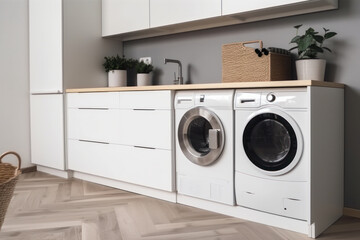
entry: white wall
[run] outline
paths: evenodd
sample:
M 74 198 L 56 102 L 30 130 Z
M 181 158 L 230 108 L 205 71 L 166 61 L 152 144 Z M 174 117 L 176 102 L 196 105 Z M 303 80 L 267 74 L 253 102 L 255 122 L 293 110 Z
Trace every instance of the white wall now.
M 0 153 L 11 150 L 19 153 L 22 158 L 22 167 L 27 167 L 31 166 L 30 159 L 30 139 L 29 94 L 29 79 L 28 56 L 28 0 L 0 0 Z M 3 160 L 10 159 L 11 162 L 15 159 L 9 157 Z

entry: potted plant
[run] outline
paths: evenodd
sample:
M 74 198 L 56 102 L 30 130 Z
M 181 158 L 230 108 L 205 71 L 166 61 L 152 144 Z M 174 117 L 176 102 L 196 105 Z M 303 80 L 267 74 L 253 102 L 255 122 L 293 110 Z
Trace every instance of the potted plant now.
M 317 55 L 324 52 L 324 50 L 331 52 L 329 48 L 323 46 L 324 42 L 328 39 L 333 37 L 338 33 L 330 32 L 330 29 L 323 28 L 325 34 L 321 35 L 312 28 L 308 28 L 303 35 L 299 35 L 299 28 L 303 25 L 298 25 L 293 27 L 296 29 L 296 36 L 292 39 L 290 43 L 294 43 L 297 45 L 289 50 L 298 49 L 298 59 L 296 62 L 296 66 L 297 76 L 298 80 L 318 80 L 322 81 L 324 80 L 326 61 L 325 59 L 318 59 Z
M 113 87 L 126 86 L 127 84 L 127 69 L 132 68 L 136 65 L 137 61 L 132 59 L 127 59 L 124 57 L 119 57 L 119 55 L 118 55 L 116 56 L 105 57 L 105 61 L 103 64 L 104 67 L 106 72 L 108 72 L 108 85 L 109 87 Z
M 137 85 L 140 86 L 144 86 L 151 85 L 151 73 L 153 69 L 153 66 L 150 64 L 145 63 L 142 61 L 140 62 L 138 62 L 136 66 L 137 76 Z

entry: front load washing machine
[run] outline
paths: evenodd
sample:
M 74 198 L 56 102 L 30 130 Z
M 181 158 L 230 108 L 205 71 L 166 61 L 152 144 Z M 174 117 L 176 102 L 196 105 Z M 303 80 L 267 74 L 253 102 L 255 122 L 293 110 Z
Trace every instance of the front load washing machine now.
M 234 205 L 234 160 L 233 139 L 234 125 L 233 120 L 234 116 L 233 105 L 234 90 L 206 90 L 202 91 L 180 91 L 175 94 L 175 103 L 176 149 L 176 177 L 178 194 L 199 198 L 230 205 Z
M 310 178 L 309 131 L 310 114 L 308 110 L 309 104 L 306 88 L 297 89 L 271 89 L 249 90 L 237 90 L 234 98 L 235 114 L 235 183 L 236 203 L 241 206 L 275 214 L 303 220 L 307 220 L 309 213 L 309 184 Z

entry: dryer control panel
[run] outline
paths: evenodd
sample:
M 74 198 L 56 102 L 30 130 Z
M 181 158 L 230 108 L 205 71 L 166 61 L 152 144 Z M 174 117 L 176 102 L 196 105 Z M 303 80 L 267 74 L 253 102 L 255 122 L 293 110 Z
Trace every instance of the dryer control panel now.
M 287 89 L 267 89 L 255 90 L 255 91 L 243 89 L 240 89 L 236 91 L 234 104 L 236 109 L 243 108 L 258 108 L 262 106 L 271 105 L 276 105 L 283 108 L 302 108 L 300 109 L 308 108 L 309 99 L 307 94 L 306 89 L 301 90 Z
M 174 105 L 175 105 L 175 109 L 183 109 L 192 108 L 195 106 L 203 106 L 217 108 L 226 109 L 230 108 L 231 109 L 233 108 L 233 104 L 234 90 L 204 90 L 202 91 L 180 91 L 176 93 Z

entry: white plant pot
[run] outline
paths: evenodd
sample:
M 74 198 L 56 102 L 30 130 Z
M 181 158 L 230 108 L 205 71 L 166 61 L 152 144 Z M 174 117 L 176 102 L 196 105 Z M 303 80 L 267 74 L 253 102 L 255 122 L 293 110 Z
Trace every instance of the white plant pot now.
M 127 86 L 127 71 L 125 70 L 112 70 L 108 72 L 108 87 L 118 87 Z
M 300 80 L 313 80 L 324 81 L 325 70 L 326 64 L 326 60 L 322 59 L 301 59 L 303 60 L 298 60 L 296 61 L 296 65 L 297 79 Z
M 137 76 L 137 86 L 146 86 L 151 85 L 151 73 L 138 73 Z

